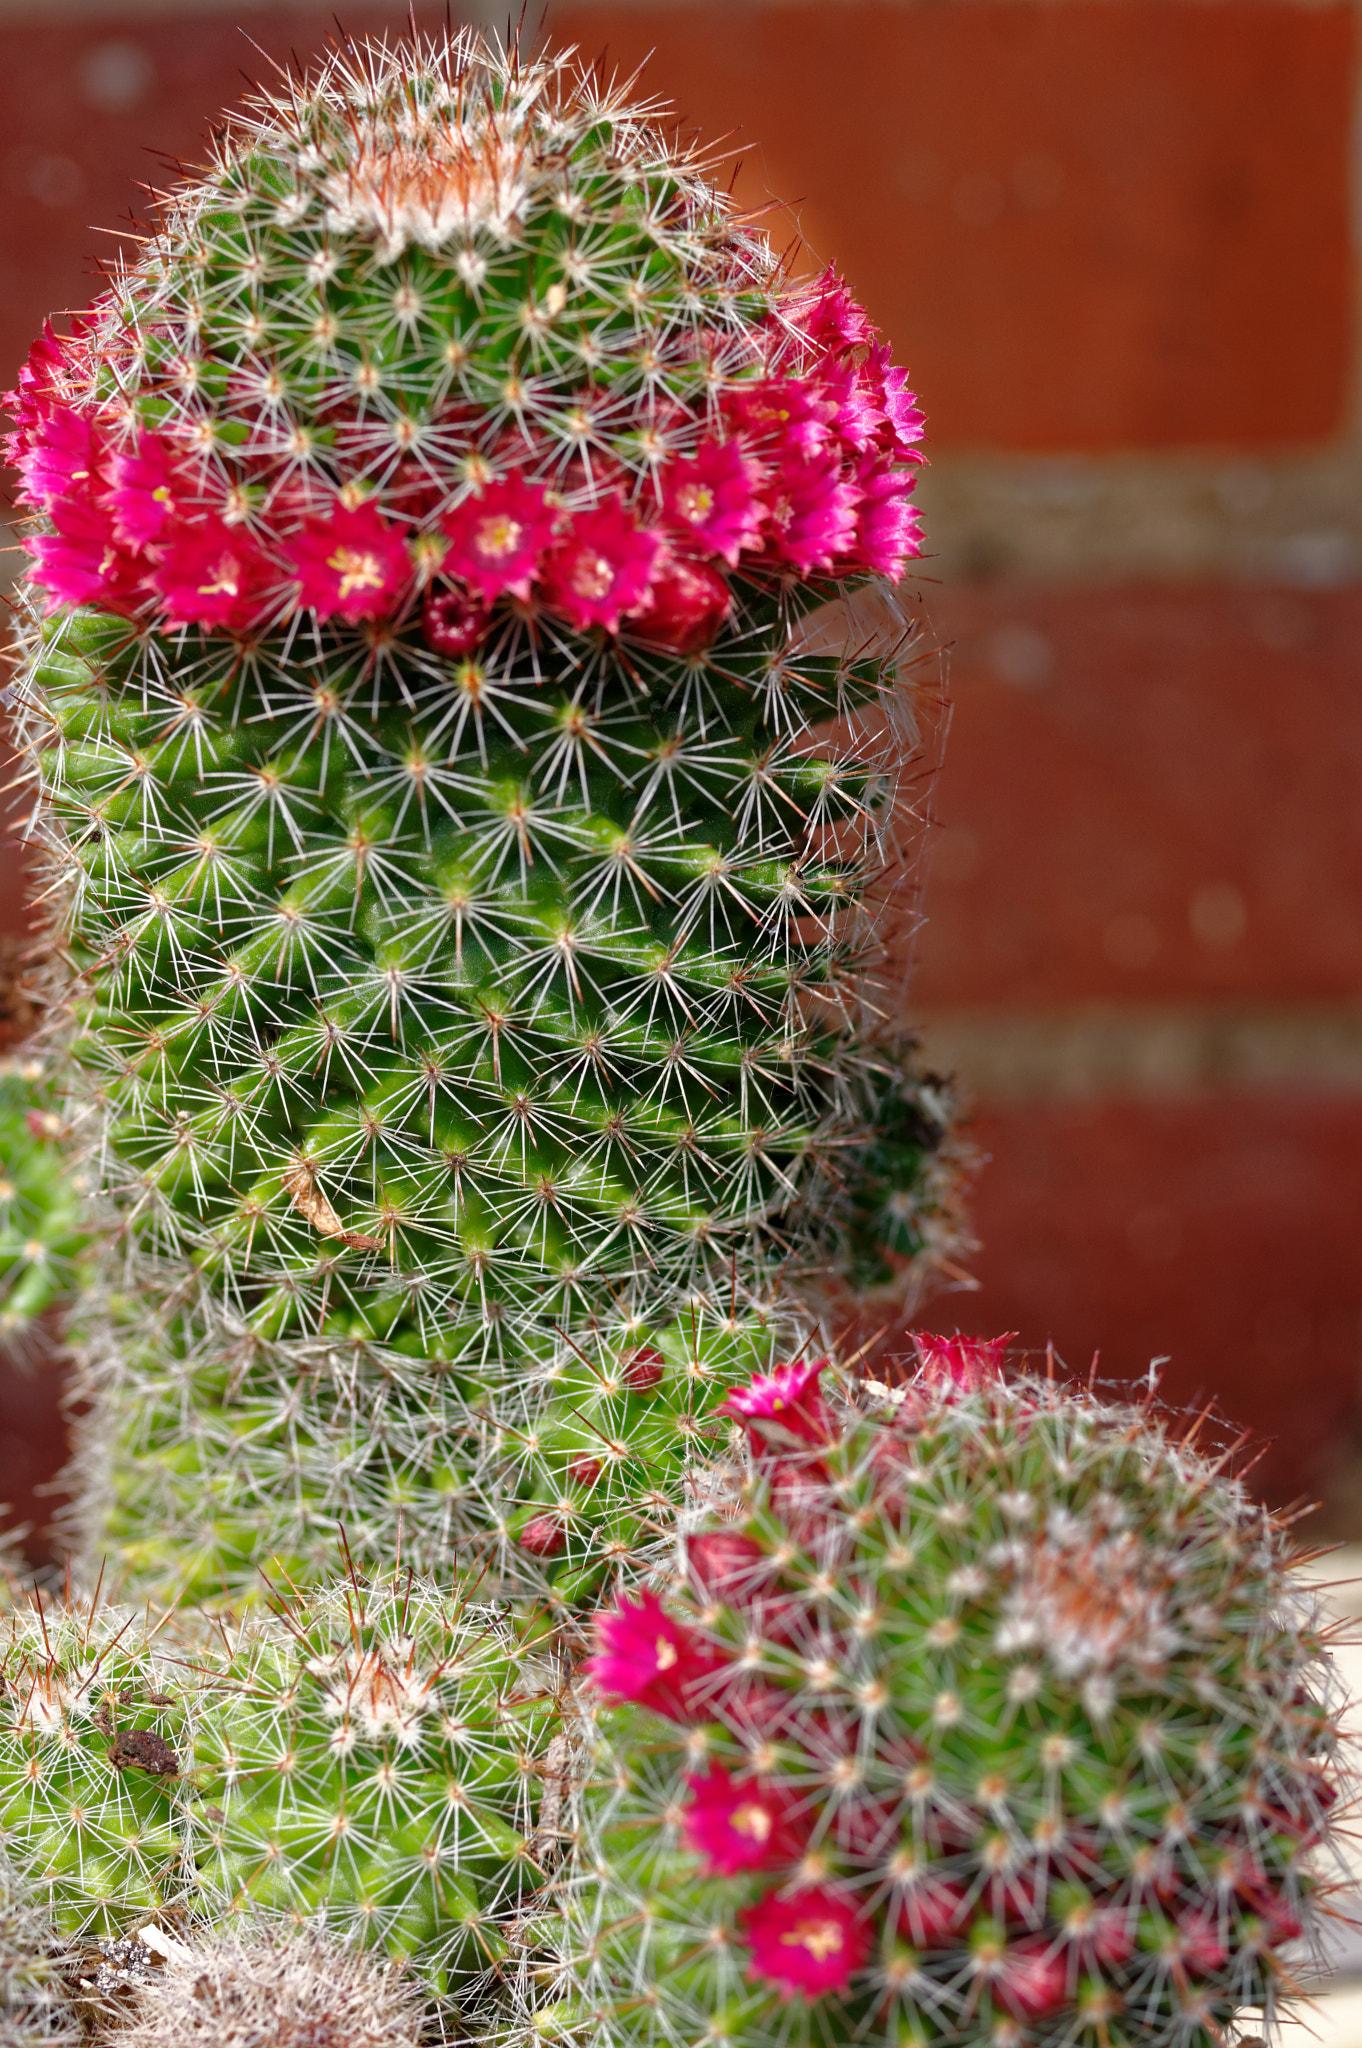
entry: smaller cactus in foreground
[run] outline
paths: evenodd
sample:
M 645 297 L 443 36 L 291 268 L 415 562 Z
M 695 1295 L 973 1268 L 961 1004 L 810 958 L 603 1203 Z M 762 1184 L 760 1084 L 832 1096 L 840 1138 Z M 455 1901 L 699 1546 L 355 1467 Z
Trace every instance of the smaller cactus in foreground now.
M 8 1865 L 0 1862 L 0 2048 L 76 2048 L 84 2037 L 61 1974 L 52 1936 L 42 1914 L 23 1898 L 22 1891 Z
M 459 1606 L 420 1582 L 363 1592 L 356 1584 L 286 1603 L 238 1630 L 223 1620 L 214 1635 L 171 1617 L 151 1626 L 126 1609 L 13 1614 L 0 1658 L 0 1830 L 20 1876 L 66 1936 L 124 1934 L 154 1913 L 320 1920 L 334 1935 L 385 1949 L 395 1961 L 418 1956 L 426 1987 L 443 1996 L 494 1969 L 504 1947 L 497 1922 L 517 1912 L 521 1887 L 539 1882 L 530 1847 L 540 1762 L 554 1708 L 551 1664 L 493 1610 Z
M 74 1287 L 77 1264 L 88 1240 L 84 1217 L 84 1186 L 61 1143 L 63 1125 L 54 1090 L 39 1060 L 0 1058 L 0 1344 L 22 1357 L 32 1343 L 38 1318 L 62 1306 Z
M 540 1965 L 533 2028 L 539 2037 L 586 2027 L 603 2048 L 707 2042 L 1021 2043 L 1214 2043 L 1247 2007 L 1273 2020 L 1292 1979 L 1287 1957 L 1317 1931 L 1339 1773 L 1333 1679 L 1313 1619 L 1289 1582 L 1290 1548 L 1282 1526 L 1147 1408 L 1117 1407 L 1049 1382 L 1003 1380 L 997 1344 L 922 1339 L 923 1371 L 905 1389 L 868 1391 L 861 1407 L 834 1411 L 812 1364 L 786 1366 L 727 1399 L 751 1435 L 751 1472 L 736 1498 L 697 1520 L 667 1596 L 624 1597 L 600 1621 L 590 1676 L 609 1702 L 594 1715 L 595 1758 L 578 1801 L 560 1881 L 567 1937 L 557 1981 Z
M 418 1988 L 389 1964 L 381 1964 L 365 1951 L 339 1947 L 311 1927 L 295 1933 L 265 1932 L 248 1941 L 235 1932 L 205 1937 L 184 1953 L 177 1951 L 137 1994 L 118 2040 L 121 2048 L 415 2048 L 420 2035 L 421 2001 Z

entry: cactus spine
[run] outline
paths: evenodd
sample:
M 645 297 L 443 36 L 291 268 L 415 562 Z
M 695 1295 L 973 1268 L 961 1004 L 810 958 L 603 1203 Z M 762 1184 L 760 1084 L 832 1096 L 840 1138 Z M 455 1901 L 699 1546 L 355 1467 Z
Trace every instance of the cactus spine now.
M 677 1324 L 801 1326 L 782 1272 L 919 1270 L 947 1231 L 946 1109 L 897 1047 L 874 1043 L 871 893 L 892 854 L 909 705 L 898 678 L 914 627 L 886 589 L 869 624 L 854 594 L 918 548 L 910 501 L 920 417 L 865 316 L 833 279 L 798 291 L 688 157 L 612 87 L 463 37 L 430 46 L 344 49 L 310 83 L 258 102 L 201 175 L 164 200 L 160 229 L 66 341 L 46 333 L 17 393 L 16 459 L 38 510 L 24 713 L 80 969 L 72 1042 L 104 1178 L 121 1214 L 118 1359 L 103 1371 L 93 1442 L 114 1447 L 90 1538 L 147 1589 L 244 1587 L 269 1551 L 315 1575 L 341 1516 L 358 1549 L 432 1566 L 517 1517 L 494 1446 L 535 1439 L 571 1360 L 660 1348 Z M 677 1498 L 676 1454 L 643 1491 Z M 879 1122 L 868 1195 L 856 1179 Z

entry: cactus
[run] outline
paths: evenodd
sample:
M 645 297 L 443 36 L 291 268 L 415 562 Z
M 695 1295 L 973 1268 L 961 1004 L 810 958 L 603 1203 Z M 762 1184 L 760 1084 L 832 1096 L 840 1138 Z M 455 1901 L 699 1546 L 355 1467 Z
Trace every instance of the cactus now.
M 84 2037 L 62 1973 L 58 1947 L 42 1914 L 29 1902 L 9 1865 L 0 1860 L 0 2048 L 78 2048 Z
M 820 1393 L 816 1363 L 784 1367 L 727 1400 L 752 1440 L 749 1474 L 723 1506 L 695 1519 L 668 1596 L 625 1597 L 601 1619 L 591 1673 L 598 1697 L 592 1767 L 569 1827 L 560 1976 L 530 2029 L 539 2040 L 589 2029 L 608 2048 L 701 2040 L 899 2043 L 1221 2042 L 1247 2008 L 1274 2025 L 1293 1980 L 1292 1957 L 1318 1930 L 1340 1768 L 1334 1684 L 1309 1604 L 1291 1588 L 1286 1532 L 1214 1463 L 1145 1408 L 1117 1407 L 1050 1382 L 1002 1378 L 998 1345 L 923 1340 L 923 1371 L 906 1387 L 842 1406 Z
M 38 1321 L 63 1307 L 71 1294 L 87 1240 L 83 1178 L 71 1169 L 57 1091 L 40 1060 L 14 1057 L 0 1060 L 0 1345 L 22 1360 L 35 1347 Z
M 431 44 L 343 46 L 315 77 L 255 102 L 199 176 L 164 198 L 156 233 L 66 339 L 46 330 L 14 394 L 13 453 L 35 511 L 22 713 L 75 963 L 70 1050 L 100 1123 L 94 1152 L 122 1219 L 118 1346 L 91 1375 L 86 1544 L 147 1590 L 243 1588 L 271 1550 L 314 1573 L 342 1516 L 356 1546 L 434 1569 L 521 1507 L 484 1462 L 507 1413 L 524 1433 L 527 1388 L 549 1403 L 567 1360 L 635 1327 L 750 1310 L 795 1340 L 809 1324 L 790 1283 L 836 1265 L 922 1277 L 953 1229 L 946 1100 L 875 1027 L 874 899 L 895 856 L 904 754 L 920 746 L 902 679 L 918 640 L 912 613 L 887 585 L 919 547 L 911 500 L 921 420 L 883 343 L 835 277 L 797 287 L 684 151 L 613 86 L 465 35 Z
M 290 1935 L 268 1932 L 247 1942 L 235 1932 L 199 1940 L 191 1950 L 178 1943 L 164 1966 L 139 1990 L 118 2037 L 122 2048 L 280 2048 L 296 2042 L 311 2048 L 418 2048 L 421 2014 L 415 1984 L 363 1951 L 341 1948 L 310 1929 Z
M 409 1580 L 372 1589 L 352 1580 L 325 1594 L 286 1597 L 242 1627 L 224 1619 L 216 1631 L 103 1606 L 13 1614 L 3 1655 L 0 1830 L 19 1877 L 65 1937 L 120 1934 L 151 1914 L 281 1925 L 305 1919 L 402 1961 L 416 1959 L 424 1986 L 448 2002 L 495 1971 L 506 1942 L 497 1921 L 515 1916 L 521 1891 L 538 1881 L 531 1839 L 555 1696 L 555 1667 L 524 1628 Z

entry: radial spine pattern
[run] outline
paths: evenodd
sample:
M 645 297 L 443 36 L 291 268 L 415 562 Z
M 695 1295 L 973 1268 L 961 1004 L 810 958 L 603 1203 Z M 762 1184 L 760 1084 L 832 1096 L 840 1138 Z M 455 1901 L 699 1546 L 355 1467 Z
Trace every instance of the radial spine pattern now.
M 16 393 L 14 451 L 33 507 L 30 652 L 20 691 L 80 975 L 73 1034 L 91 1148 L 121 1218 L 117 1358 L 92 1372 L 91 1546 L 167 1588 L 197 1558 L 201 1587 L 243 1583 L 271 1549 L 312 1570 L 342 1517 L 357 1547 L 436 1563 L 475 1526 L 508 1530 L 518 1509 L 487 1461 L 503 1422 L 522 1444 L 571 1361 L 697 1343 L 695 1328 L 793 1327 L 785 1280 L 823 1264 L 859 1285 L 918 1274 L 951 1237 L 949 1102 L 877 1028 L 872 906 L 912 793 L 897 781 L 918 740 L 901 674 L 914 633 L 888 585 L 919 545 L 910 498 L 921 420 L 867 317 L 833 277 L 796 289 L 692 161 L 642 113 L 561 61 L 528 63 L 465 36 L 433 46 L 347 49 L 228 132 L 208 173 L 166 198 L 161 228 L 67 339 L 44 335 Z M 463 1510 L 470 1442 L 479 1456 L 474 1508 Z
M 526 1970 L 530 2039 L 589 2037 L 609 2048 L 676 2048 L 699 2041 L 1035 2048 L 1079 2042 L 1213 2048 L 1246 2022 L 1271 2028 L 1322 1925 L 1323 1896 L 1344 1876 L 1334 1809 L 1344 1786 L 1336 1688 L 1310 1598 L 1291 1586 L 1286 1531 L 1148 1409 L 1118 1408 L 1053 1383 L 1002 1379 L 998 1344 L 923 1340 L 924 1371 L 904 1389 L 876 1388 L 851 1408 L 824 1399 L 816 1366 L 786 1367 L 728 1398 L 752 1436 L 748 1476 L 685 1537 L 670 1597 L 627 1596 L 601 1618 L 584 1706 L 591 1730 L 584 1784 L 562 1827 L 560 1963 L 555 1997 L 539 1961 Z

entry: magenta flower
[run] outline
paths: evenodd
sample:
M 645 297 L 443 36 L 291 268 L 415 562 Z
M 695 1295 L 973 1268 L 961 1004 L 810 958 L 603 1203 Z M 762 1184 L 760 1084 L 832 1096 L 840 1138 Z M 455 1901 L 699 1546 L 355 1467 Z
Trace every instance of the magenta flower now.
M 1013 1332 L 988 1340 L 960 1335 L 945 1337 L 922 1332 L 910 1332 L 911 1338 L 917 1349 L 921 1375 L 941 1388 L 970 1394 L 1001 1376 L 1007 1347 L 1017 1334 Z
M 887 425 L 882 393 L 876 381 L 866 377 L 863 364 L 852 356 L 829 357 L 817 366 L 813 374 L 821 391 L 833 409 L 833 432 L 846 453 L 856 456 L 876 449 L 885 433 Z
M 632 636 L 655 648 L 683 654 L 699 652 L 713 641 L 731 607 L 731 592 L 723 575 L 708 563 L 686 561 L 668 554 L 663 558 L 644 604 L 631 615 L 626 625 Z
M 450 544 L 443 563 L 444 572 L 461 577 L 489 602 L 507 591 L 523 599 L 529 597 L 531 584 L 544 554 L 552 542 L 559 513 L 548 503 L 545 489 L 528 482 L 520 472 L 512 470 L 505 478 L 489 483 L 445 515 L 441 527 Z
M 835 557 L 849 551 L 855 540 L 860 493 L 855 484 L 844 477 L 839 456 L 830 454 L 809 460 L 796 455 L 787 456 L 768 479 L 763 493 L 767 519 L 763 531 L 767 554 L 776 561 L 787 563 L 804 575 L 830 567 Z
M 663 474 L 663 513 L 675 534 L 735 566 L 742 551 L 759 545 L 763 514 L 759 497 L 760 467 L 736 440 L 705 440 L 692 457 L 677 460 Z
M 422 611 L 421 628 L 426 644 L 435 652 L 451 659 L 461 659 L 473 651 L 486 637 L 492 617 L 489 608 L 463 588 L 448 588 L 428 594 Z
M 131 448 L 114 456 L 110 465 L 111 483 L 108 497 L 114 523 L 121 539 L 130 546 L 143 547 L 160 541 L 173 521 L 191 509 L 198 493 L 178 451 L 159 436 L 144 432 Z
M 820 351 L 829 352 L 851 348 L 874 341 L 877 337 L 877 330 L 862 307 L 851 295 L 835 269 L 829 266 L 816 281 L 807 295 L 790 309 L 790 319 Z
M 722 1765 L 714 1764 L 703 1776 L 689 1775 L 686 1781 L 693 1797 L 681 1816 L 688 1848 L 706 1860 L 709 1875 L 733 1876 L 747 1870 L 768 1869 L 798 1858 L 803 1844 L 791 1823 L 788 1802 L 780 1793 L 750 1783 L 736 1784 Z
M 882 454 L 875 452 L 861 458 L 853 474 L 858 496 L 854 541 L 849 551 L 853 566 L 891 577 L 900 575 L 907 560 L 921 553 L 921 524 L 910 498 L 916 478 L 913 469 L 891 465 Z
M 1042 1935 L 1027 1937 L 1009 1946 L 989 1976 L 994 2001 L 1000 2003 L 1017 2019 L 1040 2019 L 1060 2011 L 1069 2001 L 1068 1964 L 1062 1949 Z
M 147 605 L 146 559 L 118 545 L 106 507 L 91 497 L 60 502 L 54 509 L 55 532 L 33 536 L 24 543 L 36 562 L 35 579 L 47 593 L 46 610 L 50 613 L 63 604 L 92 604 L 130 618 Z
M 6 453 L 11 463 L 22 471 L 26 457 L 54 408 L 65 401 L 61 398 L 60 376 L 67 368 L 66 349 L 49 318 L 31 346 L 26 360 L 19 372 L 16 389 L 3 394 L 3 404 L 14 420 L 14 431 L 6 440 Z
M 722 410 L 731 427 L 764 457 L 779 463 L 793 455 L 809 460 L 822 454 L 832 443 L 836 406 L 813 380 L 792 378 L 765 380 L 734 385 L 723 397 Z
M 696 1719 L 689 1696 L 695 1685 L 719 1668 L 721 1661 L 699 1644 L 691 1632 L 667 1614 L 654 1594 L 645 1591 L 635 1602 L 622 1597 L 616 1610 L 597 1617 L 597 1653 L 586 1661 L 585 1672 L 603 1693 L 644 1706 L 676 1720 Z
M 293 567 L 299 583 L 298 604 L 323 619 L 338 616 L 350 623 L 393 613 L 413 580 L 413 566 L 403 535 L 388 523 L 371 500 L 352 508 L 338 502 L 328 518 L 308 520 L 283 542 L 283 552 Z
M 752 1954 L 753 1971 L 776 1986 L 783 2001 L 798 1995 L 811 1999 L 846 1990 L 854 1973 L 866 1965 L 872 1953 L 872 1934 L 866 1920 L 847 1897 L 826 1887 L 812 1887 L 783 1896 L 772 1892 L 742 1912 L 741 1919 Z
M 568 530 L 549 554 L 543 566 L 541 592 L 545 604 L 581 631 L 597 625 L 612 633 L 618 631 L 623 618 L 643 605 L 664 548 L 659 534 L 640 527 L 617 493 L 609 496 L 596 508 L 574 514 Z
M 829 1361 L 826 1357 L 811 1361 L 798 1361 L 777 1367 L 771 1375 L 754 1375 L 749 1387 L 731 1390 L 717 1412 L 742 1418 L 748 1425 L 750 1433 L 760 1445 L 759 1432 L 752 1426 L 772 1422 L 808 1444 L 824 1444 L 832 1434 L 832 1422 L 818 1386 L 819 1375 Z
M 171 624 L 197 624 L 243 633 L 262 622 L 279 574 L 244 525 L 230 525 L 213 514 L 171 529 L 166 537 L 161 559 L 151 579 L 163 602 L 166 617 Z
M 881 344 L 872 349 L 863 373 L 865 380 L 876 388 L 884 420 L 884 431 L 880 437 L 892 454 L 900 461 L 922 461 L 921 453 L 916 444 L 921 441 L 925 428 L 925 419 L 913 393 L 906 388 L 907 371 L 891 362 L 888 344 Z
M 108 468 L 113 454 L 107 421 L 94 412 L 73 408 L 61 400 L 54 400 L 38 423 L 18 464 L 27 502 L 54 515 L 61 503 L 74 502 L 88 505 L 103 500 L 109 483 Z

